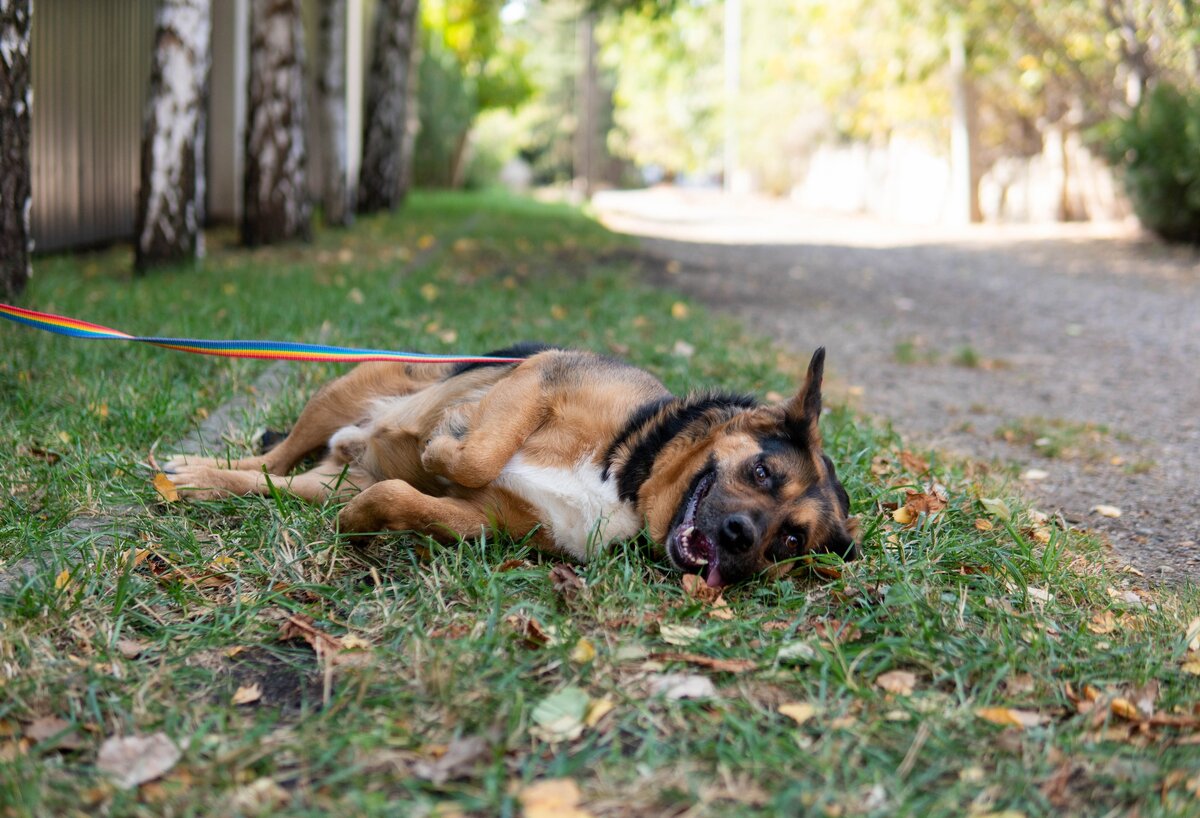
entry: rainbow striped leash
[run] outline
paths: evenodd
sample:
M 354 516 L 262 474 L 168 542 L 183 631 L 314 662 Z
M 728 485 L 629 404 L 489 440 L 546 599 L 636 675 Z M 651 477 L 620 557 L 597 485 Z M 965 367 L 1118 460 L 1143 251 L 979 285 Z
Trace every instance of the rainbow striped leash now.
M 40 312 L 0 303 L 0 317 L 25 325 L 60 335 L 91 340 L 116 340 L 146 343 L 156 346 L 191 353 L 224 357 L 344 363 L 355 363 L 371 361 L 386 361 L 402 363 L 461 364 L 468 363 L 516 363 L 524 359 L 480 356 L 444 355 L 354 348 L 275 341 L 213 340 L 135 336 L 107 327 L 63 316 Z

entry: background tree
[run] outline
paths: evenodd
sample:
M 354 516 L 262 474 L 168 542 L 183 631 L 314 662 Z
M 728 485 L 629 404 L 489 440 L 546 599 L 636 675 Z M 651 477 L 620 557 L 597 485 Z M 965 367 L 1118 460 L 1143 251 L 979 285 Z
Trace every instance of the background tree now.
M 307 186 L 307 157 L 304 128 L 306 115 L 303 78 L 304 48 L 300 0 L 252 0 L 250 20 L 250 72 L 243 215 L 241 228 L 242 240 L 248 247 L 299 238 L 307 240 L 311 232 L 311 208 Z
M 321 132 L 324 142 L 322 174 L 322 201 L 324 220 L 329 225 L 344 226 L 352 222 L 354 194 L 348 174 L 346 134 L 346 0 L 325 0 L 321 5 L 319 28 L 319 60 L 320 70 L 318 80 Z
M 408 191 L 402 187 L 403 177 L 401 169 L 407 120 L 409 79 L 416 40 L 418 0 L 379 0 L 376 9 L 372 58 L 367 83 L 366 116 L 362 169 L 360 174 L 358 209 L 364 213 L 395 209 L 401 205 Z
M 32 11 L 31 0 L 0 0 L 0 41 L 5 45 L 0 51 L 0 295 L 9 300 L 22 292 L 31 274 L 30 256 L 32 245 L 30 230 L 31 176 L 30 154 L 32 93 L 30 79 L 30 31 Z
M 416 146 L 415 179 L 421 185 L 459 187 L 465 184 L 472 131 L 480 115 L 495 109 L 514 109 L 529 98 L 533 88 L 523 62 L 529 47 L 525 41 L 506 35 L 500 19 L 501 0 L 425 0 L 422 10 L 422 52 L 418 93 L 422 115 Z
M 144 117 L 141 160 L 141 177 L 136 218 L 135 270 L 142 271 L 153 265 L 182 261 L 202 255 L 205 188 L 205 147 L 208 74 L 211 60 L 211 0 L 164 0 L 158 9 L 149 93 Z

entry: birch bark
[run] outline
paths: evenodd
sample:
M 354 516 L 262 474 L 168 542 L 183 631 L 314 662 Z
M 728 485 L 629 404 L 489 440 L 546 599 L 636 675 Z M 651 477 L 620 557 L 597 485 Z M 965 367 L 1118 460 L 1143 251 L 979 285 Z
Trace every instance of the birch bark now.
M 0 296 L 10 300 L 23 291 L 31 275 L 30 254 L 33 248 L 30 229 L 31 187 L 30 145 L 32 93 L 30 77 L 30 31 L 32 12 L 31 0 L 0 0 Z
M 211 0 L 164 0 L 158 9 L 149 94 L 144 115 L 141 160 L 141 175 L 136 220 L 135 269 L 141 273 L 154 266 L 202 257 L 206 175 L 205 162 L 206 116 L 211 50 Z
M 250 69 L 246 137 L 243 213 L 241 234 L 244 245 L 254 246 L 296 239 L 308 240 L 311 235 L 311 205 L 307 188 L 307 155 L 304 128 L 306 113 L 303 79 L 304 48 L 300 0 L 252 0 L 250 18 Z
M 323 190 L 322 203 L 325 223 L 334 226 L 345 226 L 353 221 L 353 194 L 348 176 L 346 125 L 346 37 L 347 9 L 346 0 L 326 0 L 321 5 L 320 28 L 320 53 L 321 65 L 318 83 L 321 111 L 321 126 L 324 142 L 322 173 Z
M 364 213 L 395 209 L 402 203 L 407 191 L 404 187 L 405 176 L 402 172 L 409 91 L 409 74 L 412 69 L 415 46 L 418 0 L 381 0 L 377 5 L 372 57 L 367 86 L 366 115 L 362 171 L 360 175 L 358 209 Z

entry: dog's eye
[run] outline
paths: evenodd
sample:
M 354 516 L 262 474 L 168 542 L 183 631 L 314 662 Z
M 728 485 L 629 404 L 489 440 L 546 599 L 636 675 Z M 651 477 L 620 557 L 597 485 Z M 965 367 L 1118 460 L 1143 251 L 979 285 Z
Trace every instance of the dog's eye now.
M 760 485 L 765 486 L 769 484 L 771 474 L 764 464 L 759 463 L 753 467 L 753 474 L 754 478 Z
M 784 543 L 786 550 L 791 553 L 795 553 L 799 551 L 804 544 L 805 538 L 803 534 L 790 534 L 785 537 Z

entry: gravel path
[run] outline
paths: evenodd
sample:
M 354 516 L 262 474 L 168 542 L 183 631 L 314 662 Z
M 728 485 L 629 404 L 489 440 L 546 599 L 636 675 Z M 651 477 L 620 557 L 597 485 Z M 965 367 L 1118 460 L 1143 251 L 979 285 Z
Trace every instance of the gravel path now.
M 947 451 L 1021 464 L 1023 491 L 1044 511 L 1060 510 L 1068 521 L 1107 537 L 1119 557 L 1158 581 L 1200 580 L 1200 256 L 1190 249 L 1166 248 L 1126 226 L 907 228 L 853 218 L 813 217 L 784 204 L 676 191 L 604 194 L 595 206 L 612 228 L 641 235 L 648 252 L 681 262 L 669 283 L 721 309 L 731 311 L 805 355 L 821 343 L 829 348 L 830 381 L 870 414 L 890 419 L 905 436 Z M 1093 510 L 1098 504 L 1119 508 L 1120 518 L 1105 517 Z

